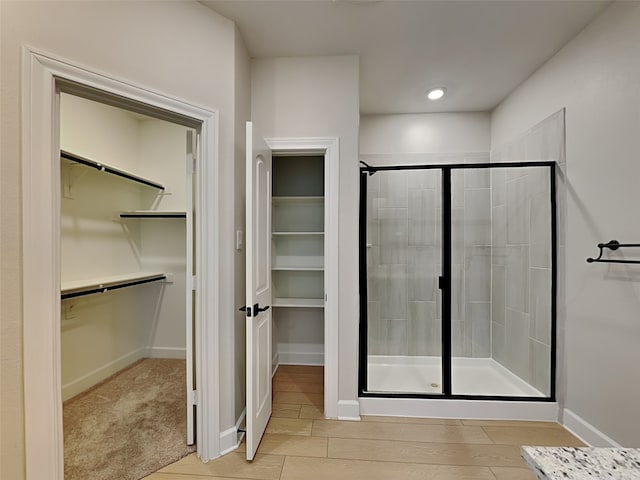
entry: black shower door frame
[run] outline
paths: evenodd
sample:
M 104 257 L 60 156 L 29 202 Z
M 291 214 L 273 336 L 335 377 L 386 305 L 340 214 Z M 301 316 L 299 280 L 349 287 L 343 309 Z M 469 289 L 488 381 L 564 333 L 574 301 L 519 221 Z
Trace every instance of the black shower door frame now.
M 359 240 L 359 291 L 360 291 L 358 392 L 360 397 L 443 399 L 553 402 L 556 402 L 557 302 L 557 215 L 556 184 L 556 161 L 530 161 L 520 162 L 454 164 L 401 165 L 371 166 L 361 161 L 360 174 Z M 452 233 L 451 182 L 452 170 L 511 168 L 523 167 L 545 167 L 549 168 L 551 221 L 551 326 L 550 395 L 545 397 L 486 395 L 473 395 L 453 394 L 452 389 L 452 334 L 451 323 L 452 277 L 451 279 L 452 259 L 451 237 Z M 442 185 L 442 271 L 437 284 L 442 293 L 442 393 L 436 394 L 400 392 L 372 392 L 367 390 L 368 376 L 368 317 L 366 236 L 367 226 L 367 178 L 379 171 L 398 171 L 400 170 L 440 170 Z

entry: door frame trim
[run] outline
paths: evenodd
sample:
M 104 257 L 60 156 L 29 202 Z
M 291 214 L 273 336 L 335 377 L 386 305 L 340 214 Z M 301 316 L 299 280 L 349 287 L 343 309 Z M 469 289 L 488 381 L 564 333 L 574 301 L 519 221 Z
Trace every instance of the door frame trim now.
M 197 445 L 199 457 L 206 461 L 219 455 L 219 360 L 218 355 L 219 281 L 219 208 L 218 112 L 131 83 L 26 46 L 22 50 L 21 131 L 22 189 L 22 295 L 25 439 L 25 467 L 27 480 L 63 480 L 63 432 L 62 423 L 60 321 L 60 229 L 59 94 L 60 90 L 109 99 L 111 104 L 134 106 L 144 112 L 187 126 L 200 128 L 201 138 L 201 160 L 199 164 L 199 204 L 209 207 L 207 212 L 196 212 L 201 226 L 198 233 L 198 288 L 200 292 L 207 291 L 207 295 L 197 295 L 196 308 L 198 411 L 196 428 L 199 434 Z
M 329 418 L 338 418 L 338 391 L 339 313 L 339 245 L 338 241 L 339 199 L 339 167 L 340 163 L 339 144 L 339 137 L 297 137 L 293 138 L 265 138 L 267 144 L 275 154 L 280 153 L 319 153 L 324 154 L 325 160 L 324 172 L 325 188 L 325 208 L 324 285 L 325 289 L 324 326 L 324 415 Z

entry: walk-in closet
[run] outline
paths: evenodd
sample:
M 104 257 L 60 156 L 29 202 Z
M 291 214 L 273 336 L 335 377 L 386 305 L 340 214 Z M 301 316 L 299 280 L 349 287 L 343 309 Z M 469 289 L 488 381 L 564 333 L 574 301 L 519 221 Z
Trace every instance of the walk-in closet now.
M 325 285 L 324 266 L 325 238 L 324 155 L 273 155 L 272 205 L 272 271 L 274 322 L 273 340 L 274 364 L 301 365 L 324 365 L 324 321 Z
M 188 439 L 186 397 L 187 379 L 193 376 L 186 362 L 190 351 L 187 344 L 191 305 L 187 284 L 192 273 L 193 251 L 191 212 L 192 177 L 188 164 L 188 139 L 193 139 L 194 132 L 184 126 L 63 92 L 60 96 L 60 230 L 62 398 L 65 459 L 65 479 L 103 478 L 108 479 L 133 479 L 152 472 L 194 450 L 192 437 Z

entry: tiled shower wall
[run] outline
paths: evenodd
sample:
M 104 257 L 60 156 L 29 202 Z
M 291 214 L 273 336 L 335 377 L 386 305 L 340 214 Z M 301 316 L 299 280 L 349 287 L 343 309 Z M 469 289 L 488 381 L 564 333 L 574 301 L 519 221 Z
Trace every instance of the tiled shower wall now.
M 456 357 L 492 358 L 545 394 L 550 392 L 551 330 L 551 225 L 549 168 L 545 167 L 465 169 L 452 170 L 452 354 Z M 441 175 L 439 170 L 407 170 L 403 171 L 381 171 L 367 178 L 368 351 L 369 355 L 441 356 L 441 308 L 437 280 L 441 272 Z M 565 190 L 564 183 L 564 111 L 559 111 L 512 142 L 488 154 L 417 155 L 398 158 L 387 155 L 366 155 L 365 161 L 375 165 L 468 163 L 541 161 L 555 161 L 557 165 L 558 303 L 559 335 L 563 335 Z
M 441 272 L 441 227 L 442 209 L 441 174 L 439 170 L 380 171 L 368 177 L 367 196 L 367 242 L 369 355 L 441 356 L 441 308 L 437 280 Z M 490 319 L 491 283 L 490 216 L 491 210 L 488 172 L 478 170 L 452 177 L 453 233 L 454 242 L 452 250 L 454 295 L 452 302 L 453 352 L 455 356 L 489 357 L 491 349 Z M 445 155 L 422 155 L 412 162 L 422 164 L 465 163 L 485 163 L 489 161 L 489 153 L 472 153 Z M 386 158 L 380 163 L 389 164 Z
M 550 181 L 549 168 L 492 169 L 492 255 L 491 276 L 492 308 L 491 341 L 493 358 L 543 393 L 550 394 L 551 328 L 551 234 Z M 562 316 L 564 267 L 563 260 L 565 205 L 563 173 L 565 167 L 564 146 L 564 111 L 559 111 L 502 148 L 494 150 L 491 155 L 492 162 L 555 161 L 558 167 L 556 196 L 557 200 L 558 268 L 558 313 Z

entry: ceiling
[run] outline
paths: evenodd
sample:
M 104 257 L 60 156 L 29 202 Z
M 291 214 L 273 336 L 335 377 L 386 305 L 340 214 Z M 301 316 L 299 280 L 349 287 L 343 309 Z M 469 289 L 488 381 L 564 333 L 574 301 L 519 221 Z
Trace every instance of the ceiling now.
M 608 5 L 609 1 L 581 0 L 444 1 L 308 0 L 273 1 L 269 0 L 201 0 L 202 4 L 235 21 L 252 58 L 357 54 L 360 58 L 360 110 L 362 114 L 480 111 L 490 111 L 516 87 L 559 50 Z M 446 86 L 446 97 L 436 102 L 427 102 L 423 96 L 431 86 Z

